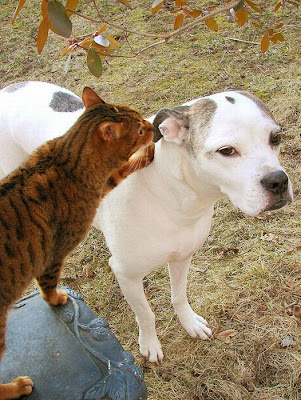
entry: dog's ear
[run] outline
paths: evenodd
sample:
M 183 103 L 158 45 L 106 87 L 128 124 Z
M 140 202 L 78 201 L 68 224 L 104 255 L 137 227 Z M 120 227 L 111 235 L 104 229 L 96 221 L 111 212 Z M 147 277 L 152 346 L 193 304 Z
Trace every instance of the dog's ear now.
M 157 114 L 153 122 L 154 128 L 154 142 L 158 141 L 163 136 L 166 141 L 171 142 L 178 144 L 182 143 L 183 140 L 189 128 L 188 121 L 188 114 L 189 106 L 180 106 L 172 109 L 161 109 Z

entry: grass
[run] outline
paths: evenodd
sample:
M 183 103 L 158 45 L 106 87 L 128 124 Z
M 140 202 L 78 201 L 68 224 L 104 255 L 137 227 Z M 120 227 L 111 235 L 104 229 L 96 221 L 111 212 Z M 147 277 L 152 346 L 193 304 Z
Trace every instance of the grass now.
M 114 60 L 105 66 L 105 74 L 98 80 L 90 75 L 85 64 L 84 53 L 72 61 L 70 70 L 63 82 L 64 86 L 80 95 L 83 87 L 87 85 L 97 90 L 106 100 L 127 104 L 136 108 L 147 117 L 162 107 L 177 105 L 190 99 L 222 90 L 226 87 L 244 87 L 262 98 L 268 105 L 286 132 L 281 154 L 281 161 L 289 173 L 294 186 L 295 202 L 285 208 L 259 218 L 246 218 L 225 199 L 217 204 L 211 233 L 204 246 L 194 256 L 189 276 L 188 293 L 192 307 L 206 317 L 214 329 L 221 331 L 232 329 L 238 333 L 227 343 L 217 339 L 207 342 L 192 340 L 183 330 L 170 305 L 170 291 L 166 266 L 145 278 L 145 290 L 157 318 L 158 333 L 166 356 L 161 365 L 151 365 L 140 356 L 137 343 L 138 332 L 134 317 L 121 292 L 107 263 L 109 255 L 102 234 L 93 227 L 86 239 L 68 258 L 63 274 L 63 283 L 80 292 L 95 313 L 107 319 L 112 329 L 126 350 L 131 351 L 144 372 L 150 400 L 223 400 L 301 400 L 301 341 L 300 320 L 289 314 L 283 304 L 301 304 L 300 217 L 301 202 L 300 131 L 301 124 L 300 21 L 294 13 L 291 17 L 291 30 L 286 32 L 286 42 L 271 46 L 269 53 L 261 54 L 258 46 L 232 41 L 229 36 L 258 42 L 260 39 L 249 26 L 242 30 L 226 23 L 220 18 L 221 33 L 215 34 L 202 27 L 192 29 L 189 34 L 143 54 L 139 58 Z M 52 36 L 41 57 L 37 57 L 35 47 L 37 5 L 30 0 L 12 28 L 11 21 L 15 3 L 1 0 L 0 81 L 2 87 L 20 80 L 41 80 L 61 84 L 64 62 L 58 53 L 64 42 Z M 147 21 L 151 30 L 165 29 L 170 18 L 146 15 L 148 4 L 142 1 L 146 12 L 124 11 L 123 17 L 131 22 Z M 289 335 L 293 337 L 293 344 L 282 348 L 281 341 Z M 82 9 L 90 2 L 81 1 Z M 114 11 L 121 10 L 121 6 L 115 5 Z

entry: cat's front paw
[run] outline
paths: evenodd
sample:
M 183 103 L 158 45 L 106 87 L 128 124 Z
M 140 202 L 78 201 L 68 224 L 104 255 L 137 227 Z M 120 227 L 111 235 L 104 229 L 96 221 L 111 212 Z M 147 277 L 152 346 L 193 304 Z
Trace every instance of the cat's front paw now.
M 30 394 L 32 391 L 33 386 L 33 382 L 29 377 L 25 376 L 21 376 L 12 381 L 11 384 L 11 393 L 12 397 L 10 398 L 18 398 L 22 396 L 26 396 Z

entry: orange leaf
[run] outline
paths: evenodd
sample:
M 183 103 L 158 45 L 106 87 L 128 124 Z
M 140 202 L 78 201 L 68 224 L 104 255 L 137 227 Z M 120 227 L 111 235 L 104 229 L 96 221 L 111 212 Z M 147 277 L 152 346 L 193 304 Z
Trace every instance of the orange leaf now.
M 47 17 L 43 18 L 39 26 L 37 37 L 37 48 L 38 54 L 42 54 L 41 53 L 44 47 L 48 37 L 48 28 L 49 30 L 48 21 L 48 17 L 46 16 Z
M 274 13 L 275 12 L 280 8 L 282 4 L 280 0 L 276 5 L 274 9 Z
M 242 7 L 240 10 L 235 13 L 237 21 L 237 23 L 241 26 L 243 26 L 248 20 L 248 16 L 249 16 L 248 12 L 245 7 Z
M 203 14 L 204 13 L 200 10 L 194 9 L 190 11 L 189 10 L 190 15 L 194 18 L 196 18 Z
M 177 7 L 180 7 L 184 5 L 189 1 L 187 0 L 175 0 L 175 3 Z
M 130 9 L 132 8 L 130 4 L 127 0 L 117 0 L 117 1 L 125 6 Z
M 283 27 L 284 25 L 285 24 L 281 23 L 277 25 L 276 25 L 274 29 L 279 29 Z
M 268 50 L 269 46 L 269 42 L 270 40 L 268 34 L 266 34 L 262 37 L 261 44 L 261 51 L 264 53 Z
M 164 0 L 155 0 L 152 5 L 151 7 L 152 9 L 152 14 L 153 14 L 157 13 L 162 6 L 164 2 Z
M 107 27 L 107 25 L 105 24 L 103 25 L 102 26 L 97 32 L 99 34 L 105 31 Z
M 209 29 L 216 32 L 218 31 L 218 26 L 215 19 L 214 18 L 210 18 L 204 21 L 204 22 Z
M 254 10 L 259 13 L 261 13 L 261 10 L 258 5 L 253 2 L 250 0 L 245 0 L 248 5 Z
M 179 29 L 182 25 L 184 20 L 184 16 L 182 13 L 178 15 L 177 16 L 175 20 L 174 26 L 174 30 L 175 30 Z
M 41 5 L 41 12 L 44 19 L 48 14 L 48 12 L 47 8 L 48 4 L 46 0 L 42 0 Z
M 62 49 L 61 54 L 63 56 L 67 55 L 68 54 L 77 48 L 77 44 L 76 43 L 71 45 L 70 45 Z
M 68 8 L 68 9 L 76 11 L 79 1 L 80 0 L 67 0 L 66 3 L 66 8 Z M 73 13 L 69 11 L 66 11 L 67 13 L 68 18 L 69 16 L 73 15 Z
M 102 35 L 104 36 L 109 40 L 110 44 L 110 46 L 111 46 L 116 49 L 119 49 L 120 48 L 120 44 L 112 37 L 108 35 L 104 35 L 106 34 Z
M 252 23 L 253 26 L 257 28 L 261 28 L 264 26 L 262 24 Z
M 16 18 L 23 7 L 26 1 L 27 0 L 19 0 L 19 2 L 17 6 L 12 20 L 12 24 L 13 24 Z
M 284 42 L 284 38 L 282 34 L 280 33 L 278 33 L 274 35 L 269 39 L 274 43 L 277 43 L 279 41 Z

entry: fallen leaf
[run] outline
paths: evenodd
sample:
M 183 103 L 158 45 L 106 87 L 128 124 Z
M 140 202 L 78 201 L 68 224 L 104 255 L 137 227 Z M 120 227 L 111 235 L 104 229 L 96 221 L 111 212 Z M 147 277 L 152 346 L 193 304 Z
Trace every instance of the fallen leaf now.
M 298 305 L 294 305 L 293 310 L 293 314 L 296 318 L 301 319 L 301 306 Z
M 238 334 L 238 331 L 234 330 L 228 330 L 221 332 L 216 335 L 216 338 L 226 343 L 231 343 L 231 339 Z

